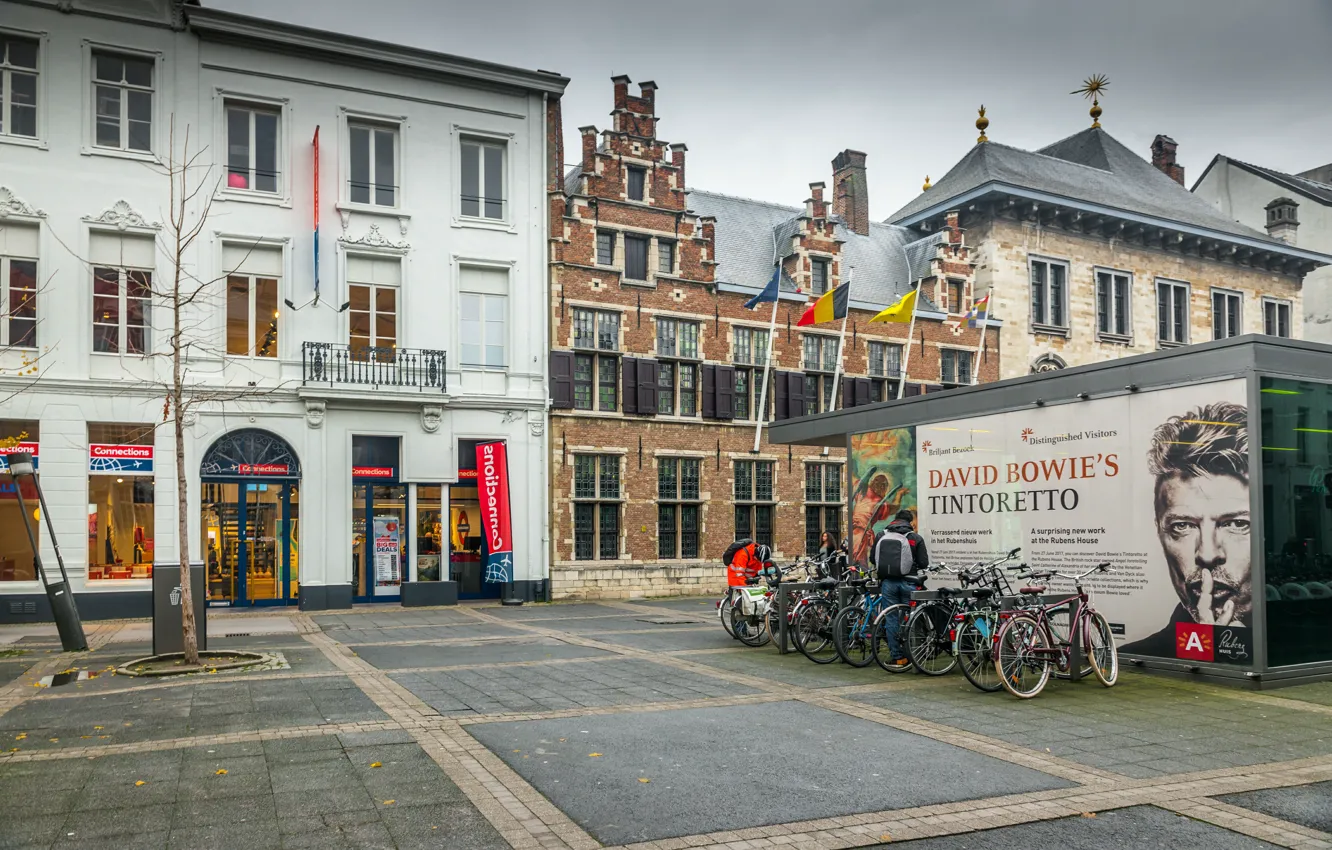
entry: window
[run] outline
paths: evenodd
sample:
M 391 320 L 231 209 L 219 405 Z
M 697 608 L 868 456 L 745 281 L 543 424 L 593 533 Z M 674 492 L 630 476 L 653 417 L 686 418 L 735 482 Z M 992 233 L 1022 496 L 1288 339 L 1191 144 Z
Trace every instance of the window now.
M 775 503 L 773 479 L 775 465 L 773 461 L 735 461 L 734 469 L 735 539 L 749 538 L 766 545 L 773 546 L 773 530 Z
M 665 275 L 670 275 L 674 273 L 674 258 L 675 242 L 668 240 L 658 240 L 658 274 Z
M 398 203 L 398 176 L 397 155 L 398 129 L 392 126 L 362 123 L 348 123 L 350 161 L 349 166 L 349 200 L 354 203 L 393 207 Z
M 1032 259 L 1030 264 L 1032 316 L 1033 325 L 1037 330 L 1048 328 L 1059 330 L 1067 330 L 1068 326 L 1066 315 L 1067 297 L 1067 265 L 1061 262 Z
M 277 357 L 278 311 L 278 283 L 276 279 L 243 275 L 229 275 L 227 279 L 227 311 L 226 328 L 227 354 L 240 356 Z
M 95 146 L 119 150 L 151 152 L 153 106 L 154 62 L 150 59 L 95 52 L 92 56 L 93 65 L 94 139 Z
M 868 373 L 870 377 L 870 402 L 880 402 L 896 397 L 897 389 L 897 381 L 901 375 L 901 362 L 903 347 L 898 344 L 870 341 L 868 345 Z
M 88 577 L 89 581 L 150 577 L 154 554 L 154 429 L 152 425 L 88 423 L 87 475 L 88 487 Z
M 762 382 L 767 356 L 769 334 L 768 330 L 737 326 L 734 330 L 734 349 L 733 360 L 736 365 L 735 394 L 735 418 L 741 420 L 753 419 L 760 407 L 762 392 Z
M 628 200 L 641 201 L 645 200 L 645 195 L 646 169 L 639 167 L 631 166 L 627 168 L 627 196 Z
M 841 540 L 841 513 L 842 503 L 841 480 L 842 469 L 841 464 L 807 463 L 805 467 L 805 518 L 806 552 L 810 556 L 818 554 L 822 532 L 832 532 L 835 539 Z
M 504 367 L 505 363 L 505 328 L 506 296 L 474 293 L 461 293 L 462 345 L 462 366 Z
M 39 229 L 35 227 L 8 224 L 0 228 L 0 348 L 35 348 L 37 321 L 37 256 L 39 245 Z
M 811 281 L 812 293 L 815 295 L 821 295 L 827 292 L 829 287 L 829 261 L 821 259 L 813 259 L 811 262 Z
M 614 264 L 615 244 L 615 240 L 616 236 L 614 232 L 606 231 L 597 231 L 597 254 L 596 263 L 599 265 L 609 266 Z
M 666 361 L 658 362 L 658 413 L 662 415 L 698 416 L 698 389 L 699 369 L 695 363 Z M 657 354 L 662 357 L 696 360 L 700 358 L 699 343 L 700 325 L 696 322 L 670 318 L 658 318 L 656 322 L 657 336 Z
M 1190 289 L 1189 284 L 1157 280 L 1158 343 L 1163 346 L 1188 344 L 1189 340 L 1189 311 Z
M 147 354 L 148 328 L 150 323 L 152 271 L 98 266 L 94 268 L 93 329 L 94 351 L 101 353 Z
M 832 337 L 804 334 L 803 339 L 803 346 L 805 377 L 805 394 L 807 413 L 816 413 L 832 409 L 834 388 L 833 383 L 833 375 L 837 367 L 839 339 Z
M 1271 299 L 1264 299 L 1263 303 L 1264 317 L 1264 334 L 1286 338 L 1291 337 L 1291 306 L 1290 302 Z
M 273 193 L 279 192 L 278 150 L 279 146 L 279 116 L 276 111 L 229 103 L 226 107 L 227 153 L 227 189 Z
M 1240 335 L 1242 326 L 1242 297 L 1240 293 L 1223 290 L 1212 289 L 1212 310 L 1213 338 L 1218 340 Z
M 350 343 L 354 359 L 368 359 L 372 356 L 378 360 L 386 362 L 394 358 L 398 340 L 397 316 L 398 294 L 401 281 L 401 264 L 395 259 L 354 255 L 348 257 Z
M 620 315 L 613 312 L 574 308 L 574 409 L 594 410 L 594 394 L 596 399 L 595 409 L 614 413 L 618 408 L 618 388 L 619 358 L 612 355 L 589 353 L 600 351 L 618 352 Z
M 1099 336 L 1107 336 L 1127 339 L 1131 336 L 1132 328 L 1130 315 L 1131 275 L 1109 271 L 1096 271 L 1097 287 L 1096 291 L 1097 305 L 1097 331 Z
M 947 282 L 947 312 L 954 314 L 960 314 L 966 312 L 964 301 L 964 282 L 960 280 L 950 279 Z
M 964 350 L 943 348 L 941 352 L 941 382 L 946 385 L 957 386 L 968 385 L 972 384 L 972 364 L 973 352 Z
M 699 359 L 699 341 L 700 327 L 698 322 L 671 318 L 658 318 L 656 322 L 657 330 L 657 355 L 690 359 Z
M 658 557 L 662 559 L 694 559 L 700 556 L 699 544 L 700 486 L 701 460 L 686 458 L 660 458 L 658 464 Z
M 506 213 L 504 162 L 505 158 L 505 147 L 503 143 L 466 139 L 461 144 L 461 215 L 494 220 L 504 220 Z
M 33 554 L 28 535 L 29 530 L 39 541 L 43 532 L 39 524 L 38 494 L 34 481 L 25 477 L 15 481 L 8 473 L 8 452 L 13 451 L 27 451 L 39 461 L 34 468 L 40 476 L 39 422 L 34 420 L 18 420 L 0 419 L 0 439 L 13 444 L 13 449 L 0 449 L 0 582 L 34 581 L 38 578 Z M 20 509 L 17 497 L 20 491 L 24 499 L 26 511 Z
M 613 560 L 619 557 L 620 468 L 621 458 L 613 455 L 574 455 L 574 560 Z
M 625 277 L 632 280 L 647 281 L 647 259 L 648 239 L 640 236 L 632 236 L 626 234 L 624 239 L 625 247 Z
M 0 35 L 0 135 L 33 138 L 37 137 L 37 110 L 38 44 L 35 40 Z

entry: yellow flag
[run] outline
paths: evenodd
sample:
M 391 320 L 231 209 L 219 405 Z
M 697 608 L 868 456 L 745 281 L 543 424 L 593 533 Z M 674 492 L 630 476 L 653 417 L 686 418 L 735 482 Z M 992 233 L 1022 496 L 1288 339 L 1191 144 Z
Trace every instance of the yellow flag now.
M 868 321 L 872 322 L 897 323 L 909 323 L 914 313 L 917 289 L 911 289 L 895 303 L 882 311 Z

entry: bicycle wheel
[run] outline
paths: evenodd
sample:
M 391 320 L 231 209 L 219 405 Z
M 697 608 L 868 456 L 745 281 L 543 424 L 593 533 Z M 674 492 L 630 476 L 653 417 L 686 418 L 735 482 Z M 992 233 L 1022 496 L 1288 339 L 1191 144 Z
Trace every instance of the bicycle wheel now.
M 1086 649 L 1093 674 L 1105 687 L 1111 687 L 1116 683 L 1119 670 L 1117 648 L 1108 624 L 1103 615 L 1098 612 L 1092 612 L 1086 619 Z
M 781 624 L 780 621 L 780 614 L 777 608 L 776 599 L 769 599 L 769 606 L 766 616 L 766 627 L 771 640 L 777 641 L 779 637 Z M 788 622 L 788 642 L 791 636 Z
M 906 604 L 895 604 L 887 608 L 876 617 L 871 630 L 871 652 L 876 663 L 883 669 L 892 673 L 900 673 L 911 669 L 909 659 L 901 648 L 906 636 L 906 626 L 912 609 Z M 889 623 L 894 623 L 896 627 L 896 634 L 899 645 L 900 657 L 893 657 L 888 636 Z
M 1039 694 L 1049 680 L 1052 666 L 1049 655 L 1040 651 L 1051 649 L 1043 628 L 1034 617 L 1027 615 L 1017 615 L 1007 621 L 998 633 L 995 666 L 1003 687 L 1015 696 L 1024 699 L 1029 699 Z
M 730 597 L 723 597 L 719 607 L 719 617 L 727 634 L 736 639 L 736 636 L 731 621 L 731 610 L 735 602 L 734 598 Z
M 937 676 L 950 672 L 956 664 L 948 634 L 948 611 L 943 605 L 926 603 L 917 607 L 908 620 L 906 634 L 906 649 L 913 666 L 922 674 Z
M 771 637 L 766 628 L 766 618 L 758 614 L 744 614 L 741 604 L 732 605 L 731 616 L 732 629 L 735 637 L 747 646 L 758 647 L 765 645 Z
M 1003 689 L 994 661 L 995 647 L 994 623 L 984 614 L 970 614 L 958 628 L 956 638 L 956 654 L 959 666 L 964 675 L 973 686 L 984 692 L 994 692 Z
M 1069 647 L 1071 638 L 1071 609 L 1065 606 L 1047 612 L 1046 619 L 1051 635 L 1056 645 L 1062 647 Z M 1055 665 L 1054 674 L 1057 678 L 1065 680 L 1072 678 L 1065 663 L 1061 661 Z M 1090 659 L 1086 657 L 1084 646 L 1084 657 L 1080 676 L 1085 677 L 1092 675 L 1092 667 Z
M 794 641 L 797 648 L 808 659 L 819 664 L 830 663 L 839 659 L 833 639 L 832 622 L 836 614 L 835 604 L 825 599 L 814 599 L 801 608 L 793 628 Z
M 867 617 L 865 609 L 859 606 L 853 606 L 842 610 L 837 615 L 833 624 L 833 634 L 837 652 L 842 661 L 854 667 L 863 668 L 873 662 L 868 636 Z

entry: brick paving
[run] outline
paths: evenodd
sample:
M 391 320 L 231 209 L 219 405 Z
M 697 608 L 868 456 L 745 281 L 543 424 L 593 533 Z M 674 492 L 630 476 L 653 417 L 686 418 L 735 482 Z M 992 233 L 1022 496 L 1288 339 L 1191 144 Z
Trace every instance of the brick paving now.
M 87 623 L 90 654 L 64 654 L 50 629 L 0 629 L 0 792 L 23 817 L 0 820 L 0 847 L 323 847 L 594 848 L 629 839 L 623 848 L 848 848 L 919 842 L 921 847 L 1119 846 L 1173 836 L 1174 846 L 1332 848 L 1325 812 L 1332 810 L 1332 687 L 1326 683 L 1258 693 L 1125 672 L 1118 687 L 1056 681 L 1033 702 L 976 692 L 958 676 L 935 678 L 815 665 L 772 648 L 748 649 L 729 639 L 701 600 L 679 600 L 406 610 L 369 607 L 327 614 L 229 612 L 218 617 L 219 645 L 281 652 L 292 669 L 208 674 L 161 680 L 115 677 L 106 668 L 144 650 L 142 621 Z M 920 763 L 883 765 L 919 778 L 937 803 L 909 806 L 909 795 L 869 794 L 859 803 L 803 774 L 790 755 L 834 746 L 876 727 Z M 707 771 L 690 765 L 690 747 L 725 766 L 729 747 L 753 748 L 762 768 L 744 781 L 773 789 L 809 785 L 795 803 L 741 823 L 711 823 L 683 789 L 709 804 Z M 559 748 L 547 733 L 623 735 L 636 757 L 651 756 L 664 778 L 640 785 L 618 750 L 550 764 Z M 931 764 L 987 759 L 995 776 L 974 790 L 929 785 Z M 70 669 L 97 671 L 98 678 L 58 688 L 33 687 L 42 677 Z M 1047 786 L 1021 793 L 1001 776 L 1048 776 Z M 734 733 L 708 739 L 703 722 L 735 726 Z M 781 737 L 780 718 L 807 717 Z M 504 748 L 498 742 L 522 737 L 530 745 Z

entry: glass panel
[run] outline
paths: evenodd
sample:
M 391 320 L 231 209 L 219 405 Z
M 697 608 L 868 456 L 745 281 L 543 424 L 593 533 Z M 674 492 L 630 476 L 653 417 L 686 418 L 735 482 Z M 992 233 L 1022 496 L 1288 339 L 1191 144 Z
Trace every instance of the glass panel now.
M 1109 316 L 1110 306 L 1110 276 L 1099 272 L 1097 278 L 1096 298 L 1097 312 L 1097 328 L 1100 333 L 1107 333 L 1110 329 L 1110 320 Z
M 841 467 L 837 465 L 829 465 L 824 468 L 826 473 L 825 477 L 824 500 L 828 502 L 834 502 L 838 501 L 842 498 L 841 487 Z
M 270 278 L 257 278 L 256 283 L 255 315 L 256 355 L 262 357 L 276 357 L 278 350 L 278 280 Z
M 602 456 L 599 483 L 600 497 L 605 498 L 617 499 L 620 495 L 620 458 L 616 456 Z
M 374 596 L 390 596 L 398 593 L 403 577 L 402 569 L 407 557 L 408 539 L 406 525 L 406 485 L 392 485 L 371 487 L 373 502 L 371 515 L 373 524 L 369 538 L 372 542 L 372 554 L 365 562 L 367 569 L 367 579 L 372 581 Z
M 10 77 L 10 116 L 9 133 L 19 136 L 35 137 L 37 133 L 37 108 L 36 103 L 37 79 L 35 75 L 11 72 Z
M 806 406 L 806 413 L 815 413 L 819 412 L 818 404 L 820 397 L 819 386 L 820 384 L 818 375 L 806 375 L 804 378 L 804 395 Z
M 480 155 L 480 146 L 475 143 L 463 142 L 461 146 L 461 211 L 464 216 L 480 216 Z
M 506 342 L 505 323 L 505 312 L 506 300 L 504 296 L 491 295 L 484 298 L 485 320 L 485 365 L 492 367 L 503 367 L 505 363 L 505 346 Z
M 595 348 L 594 331 L 594 315 L 593 311 L 581 309 L 575 309 L 573 318 L 574 330 L 574 348 Z
M 375 130 L 374 135 L 374 164 L 375 204 L 383 206 L 394 206 L 396 181 L 395 160 L 396 134 L 389 130 Z
M 594 374 L 594 359 L 593 355 L 575 354 L 574 361 L 573 383 L 574 389 L 574 409 L 592 410 L 592 389 Z
M 202 551 L 207 573 L 207 593 L 209 601 L 235 602 L 237 597 L 238 567 L 240 563 L 239 494 L 240 485 L 204 482 L 201 487 L 201 515 Z M 91 554 L 89 564 L 94 563 Z
M 574 505 L 574 559 L 579 560 L 593 560 L 595 556 L 595 518 L 596 506 L 592 504 L 581 504 Z
M 699 509 L 697 505 L 680 505 L 681 525 L 680 541 L 681 545 L 680 557 L 686 559 L 699 558 L 699 524 L 698 519 Z
M 1032 322 L 1038 324 L 1044 324 L 1047 320 L 1046 300 L 1047 294 L 1047 264 L 1040 262 L 1031 262 L 1031 288 L 1032 310 Z
M 674 384 L 674 364 L 667 362 L 662 362 L 658 364 L 659 373 L 658 378 L 658 413 L 664 415 L 672 415 L 675 411 Z
M 120 134 L 120 89 L 107 86 L 95 87 L 96 145 L 108 147 L 119 147 L 121 143 Z
M 94 57 L 94 75 L 95 79 L 113 82 L 121 82 L 124 78 L 124 61 L 118 57 L 97 53 Z
M 614 234 L 606 232 L 599 232 L 597 236 L 597 263 L 603 265 L 611 265 L 614 261 L 614 242 L 615 238 Z
M 658 473 L 658 488 L 657 499 L 673 500 L 679 496 L 678 472 L 679 460 L 672 458 L 663 458 L 659 460 Z
M 574 498 L 596 498 L 596 456 L 590 455 L 574 455 Z
M 817 464 L 807 464 L 805 470 L 806 475 L 805 484 L 805 499 L 808 501 L 821 501 L 822 497 L 822 484 L 821 467 Z
M 625 236 L 625 276 L 632 280 L 647 280 L 647 246 L 648 242 L 645 238 Z
M 416 549 L 415 581 L 437 581 L 441 579 L 441 563 L 447 547 L 447 542 L 444 536 L 442 486 L 421 484 L 416 487 L 416 514 L 414 526 Z
M 282 517 L 281 495 L 282 485 L 262 483 L 246 484 L 246 527 L 247 539 L 245 596 L 248 601 L 281 599 L 280 582 L 282 547 L 278 537 L 278 530 Z
M 1266 569 L 1266 586 L 1261 592 L 1265 594 L 1268 664 L 1276 666 L 1332 660 L 1332 634 L 1326 626 L 1332 619 L 1332 596 L 1326 591 L 1332 578 L 1328 559 L 1332 535 L 1332 384 L 1262 377 L 1261 398 L 1264 539 L 1262 548 Z M 1247 544 L 1242 553 L 1247 562 Z M 1246 615 L 1243 625 L 1251 625 Z
M 755 462 L 755 498 L 759 501 L 771 501 L 773 497 L 773 476 L 774 464 L 770 461 Z
M 227 187 L 234 189 L 251 189 L 250 174 L 250 111 L 231 107 L 227 112 L 227 157 L 228 168 Z
M 254 115 L 254 150 L 255 190 L 275 193 L 278 189 L 278 118 L 276 114 L 259 112 Z
M 679 366 L 679 375 L 680 415 L 685 416 L 694 416 L 697 412 L 697 394 L 696 385 L 697 367 L 692 365 L 683 365 Z
M 735 538 L 738 540 L 748 538 L 753 539 L 752 520 L 752 507 L 747 505 L 737 505 L 734 512 L 735 516 Z
M 674 265 L 673 261 L 674 257 L 674 243 L 669 241 L 658 241 L 658 261 L 659 271 L 665 274 L 669 274 L 673 273 Z
M 1189 341 L 1188 328 L 1188 313 L 1189 291 L 1188 287 L 1176 287 L 1174 291 L 1173 304 L 1173 319 L 1174 341 L 1182 343 Z
M 663 504 L 658 506 L 658 557 L 664 559 L 673 559 L 677 557 L 676 538 L 676 504 Z
M 1115 276 L 1115 324 L 1116 332 L 1121 335 L 1128 335 L 1128 314 L 1129 278 L 1121 276 Z
M 470 293 L 462 293 L 460 297 L 461 315 L 461 352 L 463 365 L 482 366 L 482 296 Z
M 89 580 L 150 578 L 154 551 L 154 479 L 150 476 L 134 476 L 126 474 L 89 474 L 88 479 L 88 548 Z
M 485 217 L 492 219 L 502 219 L 504 215 L 503 176 L 503 162 L 504 150 L 500 147 L 492 145 L 483 147 L 485 159 Z
M 734 496 L 735 501 L 745 501 L 753 499 L 753 461 L 737 461 L 735 465 Z
M 768 505 L 754 506 L 755 528 L 754 540 L 759 543 L 773 547 L 773 507 Z
M 679 322 L 679 356 L 694 359 L 699 358 L 699 324 L 694 322 Z
M 356 284 L 352 284 L 349 288 L 349 299 L 351 303 L 350 309 L 356 311 L 368 311 L 370 302 L 370 287 Z
M 124 58 L 125 81 L 131 85 L 142 87 L 152 87 L 152 80 L 153 63 L 151 60 L 134 58 Z
M 700 477 L 701 461 L 696 459 L 682 459 L 680 463 L 680 498 L 687 500 L 696 500 L 700 498 Z
M 675 356 L 677 348 L 677 322 L 672 319 L 657 319 L 657 354 L 665 356 Z
M 1174 341 L 1171 332 L 1171 288 L 1164 284 L 1158 284 L 1157 290 L 1158 330 L 1158 339 L 1162 341 Z
M 803 348 L 805 368 L 810 369 L 817 369 L 819 366 L 819 341 L 817 337 L 806 335 L 803 338 Z
M 8 49 L 7 54 L 7 63 L 13 66 L 35 69 L 37 68 L 38 49 L 38 42 L 12 38 L 6 40 Z
M 351 126 L 349 130 L 349 163 L 350 169 L 349 192 L 351 201 L 357 203 L 370 203 L 370 129 L 365 127 Z
M 820 530 L 821 508 L 808 505 L 805 509 L 805 550 L 807 555 L 817 555 L 820 545 L 821 528 Z
M 128 98 L 128 133 L 127 145 L 130 150 L 149 151 L 151 147 L 152 96 L 150 92 L 130 91 L 126 93 Z
M 750 391 L 750 371 L 745 369 L 737 369 L 735 375 L 735 392 L 734 401 L 735 418 L 743 420 L 749 419 L 750 415 L 749 395 Z
M 618 360 L 614 357 L 603 356 L 599 358 L 599 410 L 612 412 L 618 409 Z
M 747 364 L 751 363 L 752 351 L 751 343 L 752 339 L 750 329 L 738 328 L 735 331 L 734 362 L 741 364 Z
M 244 356 L 250 354 L 250 331 L 249 278 L 241 276 L 230 276 L 227 282 L 226 331 L 226 350 L 229 355 Z
M 1067 268 L 1059 264 L 1049 264 L 1049 305 L 1050 323 L 1055 326 L 1064 327 L 1066 322 L 1064 306 L 1066 302 L 1065 287 Z
M 619 313 L 602 312 L 597 314 L 598 329 L 597 334 L 597 347 L 603 350 L 614 351 L 619 350 Z
M 618 558 L 619 552 L 619 505 L 612 503 L 599 505 L 598 551 L 600 559 L 605 560 L 612 560 Z
M 37 297 L 37 286 L 36 282 L 37 266 L 36 261 L 10 260 L 10 299 L 8 316 L 9 320 L 9 345 L 17 347 L 36 347 Z M 5 306 L 0 303 L 0 311 Z

